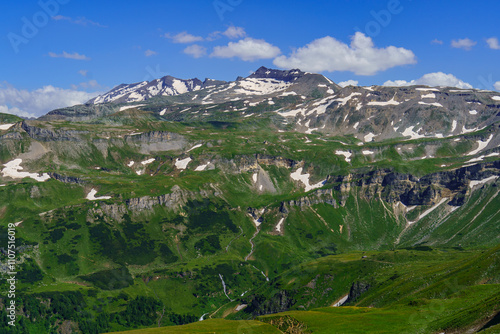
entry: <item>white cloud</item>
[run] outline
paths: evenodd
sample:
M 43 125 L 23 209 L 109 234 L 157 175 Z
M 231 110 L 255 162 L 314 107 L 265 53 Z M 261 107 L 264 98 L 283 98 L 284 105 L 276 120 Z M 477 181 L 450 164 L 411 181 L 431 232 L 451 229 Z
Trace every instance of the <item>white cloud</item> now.
M 441 40 L 435 39 L 431 41 L 431 44 L 435 44 L 442 45 L 443 43 L 443 41 Z
M 289 57 L 281 56 L 274 60 L 274 64 L 279 67 L 288 69 L 297 68 L 302 70 L 314 72 L 332 71 L 350 71 L 358 75 L 373 75 L 378 72 L 386 70 L 393 67 L 416 63 L 416 58 L 413 52 L 410 50 L 393 46 L 389 46 L 385 48 L 379 48 L 375 47 L 372 39 L 360 32 L 356 32 L 349 45 L 329 36 L 315 40 L 307 45 L 293 52 Z
M 490 48 L 496 50 L 500 50 L 500 44 L 498 38 L 494 37 L 490 37 L 492 38 L 488 38 L 486 41 Z
M 40 116 L 54 109 L 70 106 L 83 103 L 100 94 L 100 92 L 89 93 L 72 89 L 65 89 L 54 87 L 50 85 L 31 91 L 18 89 L 6 82 L 0 83 L 0 108 L 10 113 L 14 113 L 18 115 L 30 117 L 34 115 Z M 90 87 L 93 83 L 89 83 Z
M 76 52 L 75 52 L 71 54 L 66 52 L 64 50 L 62 54 L 57 54 L 53 52 L 49 52 L 49 56 L 53 58 L 62 58 L 78 60 L 90 60 L 90 58 L 84 55 L 79 54 Z
M 338 85 L 342 87 L 353 86 L 358 86 L 358 83 L 360 82 L 353 80 L 346 80 L 348 81 L 343 81 L 338 83 Z
M 499 81 L 494 84 L 494 88 L 498 91 L 500 91 L 500 81 Z
M 237 42 L 231 42 L 226 46 L 218 46 L 214 47 L 211 57 L 224 58 L 232 58 L 236 57 L 246 61 L 254 61 L 260 59 L 266 59 L 273 58 L 279 55 L 281 52 L 279 48 L 261 39 L 255 39 L 248 37 Z
M 231 39 L 242 38 L 246 36 L 246 32 L 245 32 L 244 28 L 241 27 L 229 26 L 226 31 L 222 32 L 222 36 L 223 35 Z
M 164 35 L 164 37 L 170 39 L 175 43 L 179 43 L 183 44 L 192 43 L 205 40 L 204 39 L 204 38 L 200 36 L 196 36 L 188 33 L 186 31 L 173 35 L 172 35 L 168 33 Z
M 84 17 L 79 17 L 75 19 L 68 17 L 60 15 L 58 15 L 51 18 L 58 21 L 63 20 L 68 21 L 72 23 L 84 26 L 90 25 L 105 28 L 107 27 L 101 24 L 90 20 Z
M 12 108 L 7 107 L 9 106 L 4 105 L 0 105 L 0 113 L 10 114 L 15 115 L 20 117 L 31 118 L 36 118 L 36 116 L 35 114 L 26 112 L 16 107 Z
M 454 48 L 460 48 L 468 51 L 472 49 L 472 47 L 476 45 L 478 43 L 468 38 L 463 38 L 465 39 L 452 40 L 451 45 Z
M 438 87 L 442 86 L 447 87 L 455 87 L 465 89 L 472 89 L 473 86 L 457 78 L 451 74 L 446 74 L 442 72 L 437 72 L 433 73 L 426 74 L 420 78 L 415 80 L 407 81 L 403 80 L 387 81 L 382 85 L 387 86 L 403 86 L 420 85 L 424 85 L 434 87 Z
M 86 77 L 88 74 L 88 70 L 79 70 L 78 73 L 83 76 Z
M 195 58 L 199 58 L 204 56 L 207 54 L 207 50 L 205 47 L 195 44 L 185 48 L 183 51 L 184 53 L 190 55 Z
M 145 51 L 144 54 L 147 57 L 153 56 L 158 54 L 157 52 L 149 49 Z
M 78 90 L 78 88 L 90 89 L 91 88 L 95 89 L 96 88 L 101 88 L 101 85 L 95 80 L 90 80 L 87 82 L 83 82 L 77 85 L 71 85 L 72 89 L 74 90 Z

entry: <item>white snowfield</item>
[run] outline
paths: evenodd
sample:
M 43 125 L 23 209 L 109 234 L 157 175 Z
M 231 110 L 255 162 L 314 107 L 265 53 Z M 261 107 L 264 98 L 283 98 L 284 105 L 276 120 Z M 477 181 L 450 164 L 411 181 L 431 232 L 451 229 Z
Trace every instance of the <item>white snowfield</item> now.
M 490 135 L 490 136 L 485 142 L 481 141 L 477 141 L 478 145 L 478 148 L 472 151 L 467 154 L 468 156 L 477 154 L 479 152 L 486 148 L 491 140 L 493 139 L 493 134 Z
M 342 98 L 337 98 L 332 101 L 335 101 L 340 102 L 340 103 L 343 107 L 349 100 L 358 95 L 362 95 L 361 93 L 357 92 L 353 93 L 352 92 L 349 96 Z
M 35 180 L 40 182 L 44 182 L 51 178 L 47 173 L 40 175 L 38 173 L 22 172 L 19 171 L 24 169 L 21 167 L 22 159 L 15 159 L 3 165 L 5 166 L 2 171 L 3 177 L 10 177 L 14 179 L 21 179 L 27 177 L 29 177 Z
M 179 169 L 183 170 L 187 168 L 187 166 L 192 159 L 189 157 L 181 160 L 177 159 L 176 158 L 175 166 Z
M 290 176 L 293 180 L 300 181 L 305 185 L 305 192 L 322 187 L 324 184 L 325 180 L 313 185 L 310 185 L 309 179 L 310 175 L 309 173 L 303 174 L 302 175 L 303 168 L 301 167 L 302 168 L 298 168 L 295 172 L 290 174 Z
M 376 135 L 374 134 L 370 132 L 370 133 L 364 136 L 364 141 L 366 142 L 370 142 L 374 140 L 372 139 L 378 135 Z
M 165 109 L 164 109 L 160 112 L 160 116 L 162 116 L 166 113 L 167 109 L 166 107 Z
M 439 107 L 443 107 L 443 105 L 439 103 L 436 102 L 432 103 L 428 103 L 420 101 L 418 103 L 422 105 L 429 105 Z
M 394 100 L 394 96 L 392 99 L 386 102 L 382 102 L 374 101 L 368 103 L 368 105 L 379 106 L 395 105 L 399 105 L 401 103 L 399 102 Z
M 422 219 L 432 212 L 437 208 L 448 200 L 448 198 L 442 198 L 440 202 L 435 205 L 421 214 L 419 216 L 418 220 L 420 220 Z
M 277 230 L 280 234 L 282 231 L 282 226 L 285 219 L 286 218 L 281 218 L 276 227 Z
M 439 91 L 439 89 L 433 88 L 416 88 L 416 90 L 421 91 Z
M 130 161 L 127 165 L 128 167 L 132 167 L 135 163 L 134 161 Z
M 0 124 L 0 130 L 7 130 L 11 128 L 11 127 L 15 125 L 14 123 L 10 124 Z
M 120 107 L 119 111 L 122 111 L 135 108 L 138 108 L 142 106 L 146 106 L 143 104 L 139 104 L 141 105 L 124 106 Z
M 375 152 L 368 150 L 363 150 L 362 153 L 364 155 L 371 155 L 375 154 Z
M 142 165 L 147 165 L 153 163 L 155 160 L 155 158 L 152 158 L 141 162 Z
M 335 154 L 344 156 L 346 162 L 351 162 L 350 156 L 351 158 L 352 154 L 352 153 L 348 151 L 336 150 Z
M 495 152 L 487 155 L 483 155 L 479 157 L 471 159 L 465 163 L 469 163 L 481 161 L 485 158 L 500 156 L 500 153 Z
M 93 187 L 91 190 L 88 195 L 87 193 L 86 199 L 89 200 L 93 201 L 94 200 L 103 200 L 112 198 L 110 196 L 106 196 L 96 197 L 94 196 L 98 193 L 97 192 Z
M 196 167 L 195 171 L 203 171 L 207 168 L 210 163 L 210 162 L 205 163 L 207 164 L 198 165 L 200 166 Z
M 409 139 L 415 139 L 424 138 L 425 136 L 426 135 L 421 135 L 417 133 L 422 129 L 418 129 L 416 132 L 412 130 L 416 127 L 415 126 L 411 126 L 407 128 L 406 128 L 402 134 L 402 135 L 406 137 L 408 136 L 412 137 Z
M 347 300 L 349 295 L 347 294 L 341 298 L 338 302 L 333 305 L 333 307 L 338 307 L 343 305 Z
M 254 173 L 252 176 L 252 179 L 254 183 L 257 183 L 258 177 L 258 173 Z
M 455 120 L 453 120 L 452 125 L 451 133 L 452 131 L 453 133 L 456 128 L 457 126 L 457 121 Z
M 196 145 L 195 145 L 191 148 L 186 151 L 187 152 L 189 152 L 193 150 L 202 146 L 204 144 L 198 144 Z
M 242 94 L 253 95 L 258 94 L 265 95 L 284 90 L 290 87 L 291 83 L 284 82 L 279 80 L 272 79 L 252 78 L 246 78 L 246 79 L 239 81 L 239 87 L 242 87 L 234 90 L 237 93 Z
M 482 185 L 491 181 L 497 180 L 498 178 L 498 176 L 492 176 L 485 179 L 477 181 L 470 181 L 469 186 L 471 189 L 475 187 L 475 186 Z
M 492 99 L 496 101 L 500 101 L 500 96 L 495 96 L 491 97 Z
M 435 99 L 436 97 L 437 96 L 433 93 L 428 93 L 430 94 L 425 94 L 420 97 L 422 98 Z
M 472 115 L 476 115 L 478 113 L 477 110 L 471 110 L 468 112 Z

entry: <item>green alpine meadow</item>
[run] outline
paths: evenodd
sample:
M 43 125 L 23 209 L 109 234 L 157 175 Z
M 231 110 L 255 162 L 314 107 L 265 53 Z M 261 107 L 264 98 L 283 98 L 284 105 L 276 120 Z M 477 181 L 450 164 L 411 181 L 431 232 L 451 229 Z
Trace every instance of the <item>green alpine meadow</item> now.
M 320 74 L 262 67 L 249 75 L 232 81 L 165 78 L 118 86 L 86 103 L 51 111 L 35 120 L 0 113 L 0 319 L 0 333 L 86 333 L 152 334 L 157 333 L 500 333 L 500 93 L 494 91 L 413 85 L 399 87 L 338 85 Z

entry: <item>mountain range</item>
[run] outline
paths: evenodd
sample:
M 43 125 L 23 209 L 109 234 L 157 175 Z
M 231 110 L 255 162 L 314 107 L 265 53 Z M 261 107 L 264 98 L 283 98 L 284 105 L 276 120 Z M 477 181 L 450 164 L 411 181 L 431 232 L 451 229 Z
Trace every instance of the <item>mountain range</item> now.
M 385 332 L 390 333 L 499 333 L 500 301 L 500 220 L 498 179 L 500 175 L 500 93 L 482 90 L 419 86 L 392 87 L 378 86 L 339 86 L 323 75 L 295 70 L 283 71 L 261 67 L 250 75 L 231 81 L 166 78 L 120 85 L 84 104 L 54 110 L 33 121 L 0 113 L 0 216 L 2 235 L 8 235 L 8 224 L 15 224 L 18 285 L 17 332 L 0 323 L 4 333 L 101 333 L 158 327 L 158 333 L 194 332 L 323 333 Z M 5 277 L 10 269 L 2 259 L 0 270 Z M 7 245 L 0 244 L 2 254 L 7 254 Z

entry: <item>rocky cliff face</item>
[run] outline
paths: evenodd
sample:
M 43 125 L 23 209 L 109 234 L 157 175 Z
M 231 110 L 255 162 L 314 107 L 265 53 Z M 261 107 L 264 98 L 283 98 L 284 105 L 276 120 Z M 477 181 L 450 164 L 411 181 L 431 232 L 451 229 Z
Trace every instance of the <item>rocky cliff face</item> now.
M 420 178 L 407 174 L 395 173 L 389 170 L 377 170 L 366 173 L 356 173 L 343 176 L 330 176 L 327 181 L 327 184 L 333 184 L 335 190 L 339 191 L 341 195 L 340 204 L 344 205 L 351 189 L 358 188 L 358 194 L 360 194 L 369 200 L 375 198 L 381 198 L 389 203 L 402 202 L 405 206 L 422 205 L 429 205 L 436 204 L 441 198 L 446 197 L 451 198 L 450 205 L 459 206 L 463 204 L 466 195 L 470 190 L 470 182 L 483 180 L 493 176 L 500 176 L 500 161 L 490 162 L 460 168 L 455 170 L 433 173 Z

